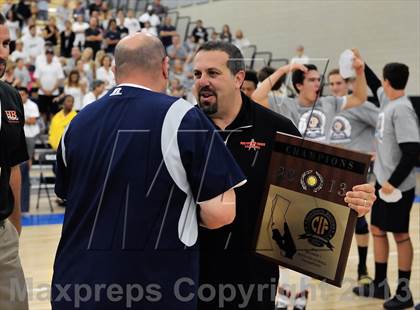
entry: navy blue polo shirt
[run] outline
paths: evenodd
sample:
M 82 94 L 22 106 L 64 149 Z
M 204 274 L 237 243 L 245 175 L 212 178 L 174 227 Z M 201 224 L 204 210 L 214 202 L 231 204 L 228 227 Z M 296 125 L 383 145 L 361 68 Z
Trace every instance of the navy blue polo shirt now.
M 52 301 L 53 309 L 148 309 L 196 309 L 198 270 L 197 215 L 196 202 L 209 200 L 244 182 L 244 176 L 212 124 L 200 110 L 184 100 L 130 85 L 123 84 L 112 89 L 102 98 L 83 109 L 74 119 L 63 136 L 57 155 L 57 175 L 56 192 L 58 196 L 67 199 L 67 205 L 61 238 L 55 260 L 52 287 Z

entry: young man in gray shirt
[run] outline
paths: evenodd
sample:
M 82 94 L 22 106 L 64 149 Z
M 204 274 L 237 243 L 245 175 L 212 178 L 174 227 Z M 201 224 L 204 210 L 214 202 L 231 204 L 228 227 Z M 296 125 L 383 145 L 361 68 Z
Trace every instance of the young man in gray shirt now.
M 386 277 L 389 248 L 387 232 L 392 232 L 397 246 L 398 260 L 398 285 L 395 296 L 384 303 L 384 309 L 405 309 L 413 306 L 412 294 L 409 288 L 409 283 L 413 258 L 413 247 L 410 239 L 409 230 L 410 211 L 414 200 L 416 180 L 414 167 L 420 154 L 420 142 L 419 121 L 413 107 L 404 90 L 409 76 L 409 69 L 406 65 L 399 63 L 390 63 L 384 66 L 382 88 L 380 81 L 367 66 L 367 74 L 369 86 L 379 100 L 381 107 L 375 134 L 376 138 L 377 156 L 374 167 L 374 173 L 377 179 L 376 186 L 377 201 L 373 204 L 371 219 L 371 230 L 374 238 L 375 256 L 375 278 L 371 285 L 365 285 L 354 288 L 353 292 L 360 296 L 380 298 L 385 299 L 390 297 L 389 287 Z M 390 196 L 395 194 L 401 192 L 403 196 L 399 199 L 390 200 Z
M 328 142 L 329 131 L 332 125 L 333 118 L 339 113 L 344 110 L 359 106 L 365 102 L 367 98 L 367 86 L 364 71 L 364 64 L 358 51 L 354 51 L 355 57 L 353 64 L 356 74 L 353 94 L 341 97 L 329 96 L 323 97 L 319 97 L 319 93 L 321 89 L 321 77 L 316 66 L 312 64 L 305 64 L 305 65 L 293 63 L 279 68 L 271 75 L 267 79 L 263 81 L 254 93 L 252 99 L 258 103 L 292 120 L 301 133 L 301 134 L 310 139 L 324 142 Z M 269 100 L 268 94 L 272 86 L 282 77 L 289 72 L 293 72 L 292 77 L 293 86 L 298 94 L 298 98 L 280 97 L 275 101 Z
M 374 153 L 374 136 L 379 112 L 379 108 L 370 102 L 366 102 L 359 107 L 353 109 L 345 110 L 336 115 L 333 120 L 328 139 L 331 144 L 339 145 L 349 149 L 367 153 Z M 368 224 L 365 217 L 358 217 L 355 231 L 355 235 L 358 249 L 359 260 L 358 269 L 358 281 L 359 285 L 368 284 L 373 280 L 368 275 L 366 263 L 369 240 L 369 231 Z M 351 81 L 345 80 L 340 74 L 338 69 L 332 69 L 328 75 L 328 81 L 331 94 L 337 97 L 342 97 L 348 95 Z

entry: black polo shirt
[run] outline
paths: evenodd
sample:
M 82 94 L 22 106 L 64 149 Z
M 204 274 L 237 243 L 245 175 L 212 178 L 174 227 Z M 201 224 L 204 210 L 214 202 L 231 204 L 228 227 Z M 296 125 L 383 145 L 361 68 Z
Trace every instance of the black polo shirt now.
M 236 218 L 232 224 L 216 230 L 200 229 L 200 248 L 202 252 L 200 263 L 200 283 L 210 283 L 216 286 L 225 283 L 237 284 L 242 283 L 247 285 L 256 284 L 267 284 L 276 287 L 278 278 L 278 266 L 267 261 L 255 255 L 255 249 L 253 245 L 257 221 L 260 210 L 260 205 L 264 191 L 269 162 L 276 132 L 280 132 L 300 136 L 299 132 L 290 120 L 257 104 L 242 93 L 242 107 L 237 117 L 221 134 L 227 146 L 233 155 L 247 179 L 247 184 L 235 190 L 236 196 Z M 264 293 L 264 302 L 257 303 L 251 300 L 252 309 L 273 309 L 268 307 L 274 306 L 274 300 Z M 242 300 L 237 300 L 225 305 L 225 309 L 237 309 Z M 199 309 L 215 309 L 216 304 L 208 303 L 201 303 Z M 239 296 L 239 290 L 235 291 Z M 255 295 L 251 299 L 257 299 Z
M 0 113 L 1 117 L 0 128 L 0 207 L 0 221 L 5 219 L 13 212 L 13 196 L 9 185 L 10 175 L 10 168 L 17 165 L 22 162 L 28 160 L 28 156 L 27 152 L 23 127 L 25 122 L 23 105 L 20 96 L 16 90 L 4 82 L 0 81 Z
M 97 51 L 100 50 L 102 42 L 101 40 L 89 41 L 86 40 L 85 43 L 85 48 L 89 47 L 93 49 L 94 53 L 95 55 Z M 89 27 L 89 28 L 85 30 L 85 35 L 86 37 L 91 36 L 96 36 L 100 34 L 101 32 L 100 28 L 99 27 L 93 28 Z

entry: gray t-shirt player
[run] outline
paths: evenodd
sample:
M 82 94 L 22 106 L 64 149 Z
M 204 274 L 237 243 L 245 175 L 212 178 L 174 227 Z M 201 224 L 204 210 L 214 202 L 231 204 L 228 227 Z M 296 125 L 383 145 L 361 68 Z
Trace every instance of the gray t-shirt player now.
M 415 111 L 408 97 L 404 96 L 391 101 L 386 97 L 382 87 L 378 89 L 377 93 L 381 106 L 375 133 L 377 148 L 377 156 L 374 167 L 374 173 L 380 185 L 388 180 L 400 161 L 402 153 L 399 147 L 400 143 L 420 143 L 419 121 Z M 403 192 L 409 190 L 415 187 L 416 184 L 415 171 L 414 167 L 409 175 L 397 188 Z

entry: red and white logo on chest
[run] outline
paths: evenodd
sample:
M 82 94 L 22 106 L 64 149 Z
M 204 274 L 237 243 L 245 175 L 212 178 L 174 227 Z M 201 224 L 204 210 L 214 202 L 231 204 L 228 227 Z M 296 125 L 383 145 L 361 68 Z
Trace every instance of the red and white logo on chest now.
M 5 113 L 7 118 L 9 122 L 15 122 L 19 121 L 19 119 L 17 115 L 16 111 L 12 110 L 5 110 Z
M 263 147 L 265 147 L 266 143 L 260 142 L 258 142 L 253 139 L 250 140 L 252 141 L 246 142 L 240 142 L 240 145 L 244 146 L 246 149 L 251 150 L 251 149 L 255 150 L 259 150 Z

